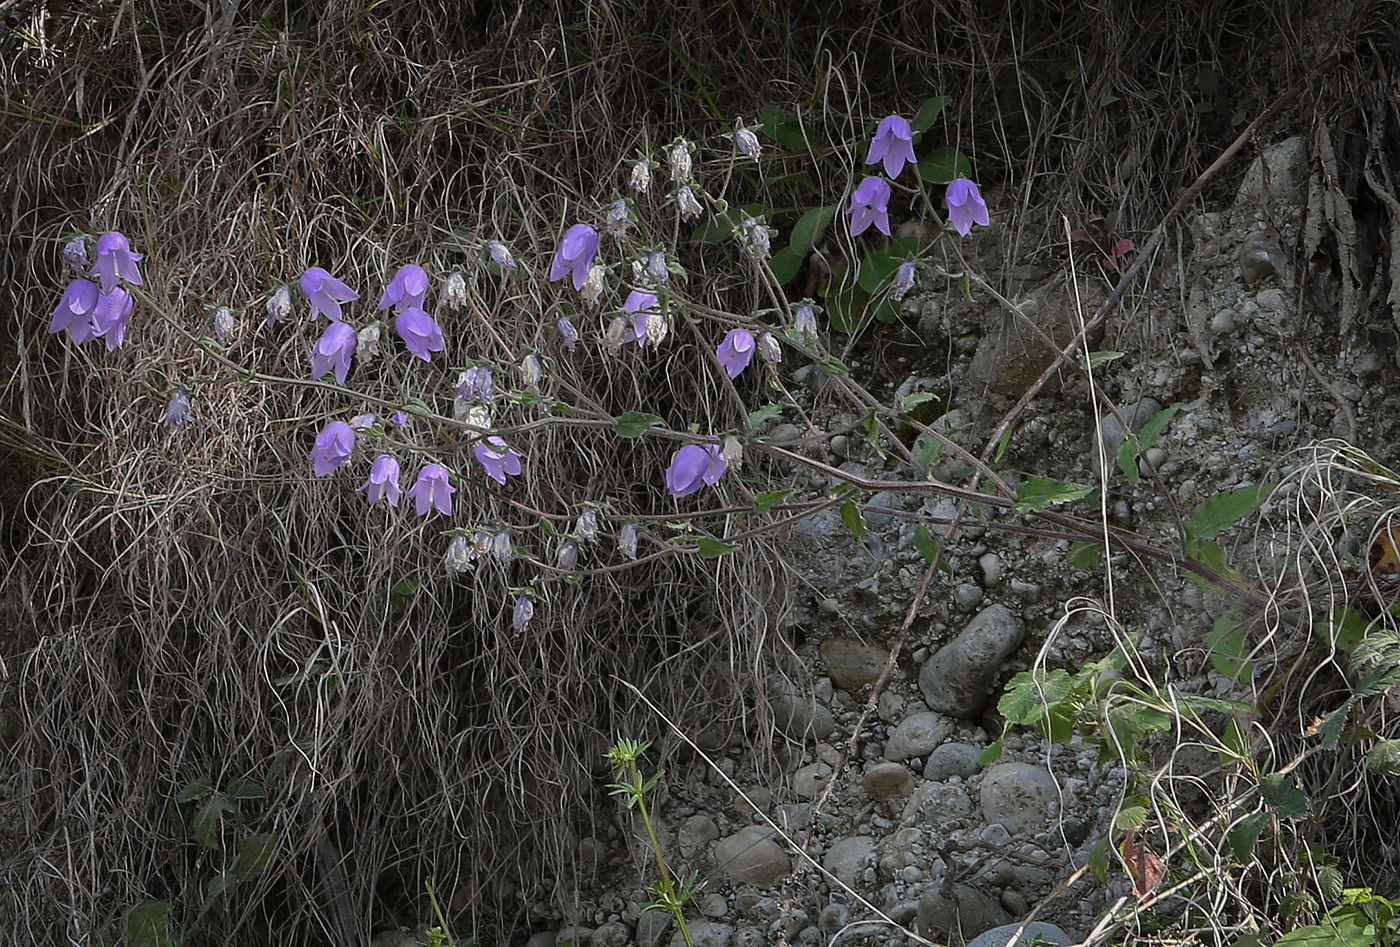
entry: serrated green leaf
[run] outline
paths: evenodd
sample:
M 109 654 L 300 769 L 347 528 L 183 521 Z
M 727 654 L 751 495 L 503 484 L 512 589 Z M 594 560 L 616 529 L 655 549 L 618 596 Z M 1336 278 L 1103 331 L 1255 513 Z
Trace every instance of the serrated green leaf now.
M 1227 835 L 1227 840 L 1237 860 L 1244 862 L 1249 861 L 1260 836 L 1270 817 L 1267 811 L 1259 811 L 1243 818 L 1230 829 Z
M 1200 505 L 1184 524 L 1187 536 L 1196 540 L 1211 540 L 1243 517 L 1257 509 L 1268 497 L 1273 488 L 1271 484 L 1256 484 L 1237 488 L 1211 498 Z
M 265 788 L 261 783 L 241 777 L 235 777 L 229 781 L 225 788 L 226 794 L 233 799 L 250 799 L 263 798 L 266 794 Z
M 1317 879 L 1320 891 L 1325 901 L 1334 902 L 1340 900 L 1343 894 L 1344 882 L 1341 872 L 1333 866 L 1323 866 L 1317 870 Z
M 1279 818 L 1297 821 L 1307 816 L 1308 810 L 1308 800 L 1306 794 L 1296 786 L 1292 777 L 1285 774 L 1271 773 L 1260 777 L 1259 784 L 1261 795 L 1265 802 L 1272 807 Z
M 794 494 L 795 490 L 787 489 L 762 493 L 755 497 L 755 511 L 759 513 L 767 513 L 776 505 Z
M 738 544 L 729 543 L 703 536 L 696 539 L 700 554 L 702 558 L 716 558 L 740 549 Z
M 748 414 L 748 422 L 750 429 L 756 429 L 771 419 L 780 416 L 784 410 L 791 405 L 785 404 L 768 403 Z
M 1124 807 L 1114 818 L 1114 827 L 1119 831 L 1135 830 L 1142 827 L 1146 822 L 1148 810 L 1142 805 Z
M 934 392 L 916 392 L 899 398 L 896 404 L 896 410 L 901 413 L 906 413 L 919 406 L 928 402 L 940 400 L 940 396 Z
M 1073 694 L 1078 682 L 1062 667 L 1046 672 L 1042 670 L 1020 672 L 1011 679 L 998 703 L 998 710 L 1009 724 L 1046 726 L 1048 714 Z
M 1037 477 L 1026 480 L 1017 487 L 1017 502 L 1014 509 L 1018 512 L 1039 511 L 1049 506 L 1072 502 L 1083 498 L 1092 492 L 1092 487 L 1082 487 L 1075 484 L 1046 477 Z
M 205 797 L 213 792 L 213 786 L 212 779 L 207 776 L 202 776 L 192 781 L 175 796 L 175 803 L 188 803 Z
M 1395 775 L 1400 774 L 1400 740 L 1394 739 L 1384 739 L 1377 742 L 1367 753 L 1366 758 L 1367 765 L 1374 773 L 1389 775 Z
M 271 833 L 260 833 L 246 836 L 239 841 L 238 852 L 233 865 L 233 871 L 240 879 L 249 879 L 261 874 L 271 862 L 278 848 L 278 838 Z
M 915 132 L 923 132 L 930 128 L 937 119 L 943 109 L 952 101 L 950 97 L 942 96 L 933 96 L 924 101 L 915 116 L 910 122 L 910 129 Z
M 915 531 L 913 541 L 916 549 L 927 563 L 933 564 L 938 558 L 938 546 L 927 527 L 921 524 Z
M 863 513 L 854 500 L 848 500 L 841 506 L 840 515 L 843 523 L 859 542 L 867 533 L 867 524 Z
M 1327 715 L 1318 727 L 1318 734 L 1325 749 L 1334 749 L 1339 745 L 1341 736 L 1354 703 L 1350 698 L 1338 708 Z
M 1079 569 L 1090 569 L 1096 566 L 1102 552 L 1102 544 L 1094 542 L 1073 543 L 1066 560 L 1069 565 Z
M 945 444 L 933 437 L 924 437 L 916 445 L 914 453 L 916 462 L 926 469 L 937 465 L 942 457 L 945 450 Z
M 919 175 L 926 181 L 936 184 L 947 184 L 960 177 L 970 177 L 972 173 L 970 161 L 959 150 L 949 147 L 941 147 L 930 150 L 918 164 Z
M 642 436 L 649 429 L 662 423 L 662 418 L 653 414 L 638 412 L 627 412 L 614 418 L 617 434 L 622 437 L 633 438 Z
M 132 908 L 126 915 L 124 944 L 128 947 L 175 947 L 177 942 L 171 930 L 170 917 L 173 907 L 172 901 L 145 901 Z

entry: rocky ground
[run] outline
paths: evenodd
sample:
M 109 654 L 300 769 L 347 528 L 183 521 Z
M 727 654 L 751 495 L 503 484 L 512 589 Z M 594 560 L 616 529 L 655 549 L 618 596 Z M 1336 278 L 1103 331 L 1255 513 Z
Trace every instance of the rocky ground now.
M 869 717 L 862 716 L 926 569 L 913 538 L 922 518 L 955 514 L 954 501 L 889 492 L 870 497 L 869 537 L 858 543 L 832 510 L 796 525 L 788 563 L 802 579 L 788 629 L 806 672 L 779 682 L 765 695 L 784 775 L 775 782 L 744 748 L 712 733 L 695 735 L 705 752 L 667 775 L 655 806 L 674 869 L 702 877 L 691 929 L 698 947 L 755 947 L 768 943 L 899 942 L 891 921 L 932 940 L 957 942 L 1031 915 L 1058 926 L 1033 929 L 1054 943 L 1084 938 L 1108 905 L 1131 890 L 1128 875 L 1112 869 L 1105 884 L 1086 873 L 1062 888 L 1107 833 L 1131 779 L 1121 763 L 1099 764 L 1098 750 L 1079 738 L 1052 746 L 1030 731 L 1011 730 L 996 762 L 981 761 L 1000 729 L 994 705 L 1000 685 L 1034 663 L 1073 670 L 1111 650 L 1118 636 L 1134 639 L 1143 664 L 1188 692 L 1250 699 L 1249 690 L 1213 668 L 1203 642 L 1223 606 L 1173 570 L 1115 555 L 1111 599 L 1102 562 L 1071 564 L 1069 542 L 971 526 L 948 540 L 948 571 L 935 581 Z M 1327 182 L 1310 171 L 1302 138 L 1273 143 L 1246 173 L 1232 201 L 1185 220 L 1096 345 L 1124 356 L 1098 366 L 1096 380 L 1135 429 L 1166 408 L 1176 409 L 1133 485 L 1114 471 L 1107 506 L 1111 523 L 1171 547 L 1180 517 L 1222 491 L 1288 473 L 1291 449 L 1327 437 L 1351 438 L 1367 449 L 1385 443 L 1398 416 L 1392 318 L 1383 305 L 1363 307 L 1346 285 L 1348 237 L 1326 214 Z M 929 266 L 903 306 L 904 348 L 866 351 L 855 360 L 858 377 L 894 366 L 887 394 L 930 390 L 946 400 L 934 425 L 977 453 L 996 422 L 1049 361 L 1029 322 L 1062 343 L 1073 333 L 1075 298 L 1087 313 L 1107 296 L 1110 277 L 1095 254 L 1075 252 L 1073 278 L 1065 253 L 1016 267 L 1008 295 L 1029 319 L 1017 319 L 976 291 L 969 300 Z M 595 947 L 682 947 L 668 915 L 642 910 L 653 871 L 635 817 L 608 810 L 578 847 L 584 887 L 565 903 L 540 898 L 528 908 L 537 947 L 570 941 Z M 1095 408 L 1083 376 L 1067 376 L 1026 412 L 999 467 L 1009 480 L 1042 475 L 1089 484 L 1097 482 L 1097 436 L 1113 454 L 1124 435 L 1120 421 Z M 863 477 L 909 477 L 911 469 L 842 434 L 825 445 L 847 471 Z M 857 421 L 824 396 L 821 372 L 806 367 L 791 376 L 817 421 L 840 431 Z M 968 242 L 985 273 L 1002 266 L 995 227 Z M 933 473 L 957 482 L 962 464 L 946 458 Z M 798 484 L 822 488 L 826 481 L 794 471 Z

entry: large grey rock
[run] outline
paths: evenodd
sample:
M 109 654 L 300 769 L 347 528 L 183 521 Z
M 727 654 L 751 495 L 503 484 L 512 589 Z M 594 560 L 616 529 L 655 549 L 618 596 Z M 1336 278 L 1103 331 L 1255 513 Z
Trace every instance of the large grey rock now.
M 1076 308 L 1092 313 L 1106 296 L 1100 282 L 1081 275 L 1077 293 L 1067 276 L 1053 278 L 1037 286 L 1018 301 L 1019 313 L 992 309 L 984 322 L 984 330 L 967 370 L 966 392 L 979 397 L 988 391 L 1014 398 L 1020 397 L 1055 359 L 1054 351 L 1042 340 L 1048 336 L 1059 347 L 1066 345 L 1076 334 Z M 1058 390 L 1058 378 L 1052 377 L 1043 392 Z M 1100 328 L 1091 334 L 1091 343 L 1097 343 L 1104 331 Z M 1073 368 L 1061 373 L 1073 376 Z
M 876 853 L 876 839 L 866 836 L 857 836 L 841 840 L 831 845 L 822 860 L 823 867 L 843 883 L 855 888 L 864 870 L 874 864 Z
M 774 839 L 775 833 L 765 826 L 747 826 L 718 842 L 713 853 L 717 870 L 727 875 L 733 882 L 752 884 L 761 887 L 769 887 L 782 878 L 792 867 L 785 849 Z
M 770 702 L 776 728 L 785 736 L 795 741 L 812 742 L 824 739 L 832 733 L 836 722 L 828 709 L 817 702 L 813 696 L 790 693 L 779 693 Z
M 891 733 L 886 743 L 885 756 L 887 760 L 898 761 L 924 756 L 944 742 L 957 726 L 953 720 L 941 714 L 932 712 L 923 712 L 910 715 L 898 724 Z
M 877 802 L 908 794 L 913 788 L 913 776 L 909 769 L 901 763 L 891 762 L 882 762 L 874 765 L 862 777 L 862 786 Z
M 1043 767 L 1021 762 L 1010 762 L 994 766 L 984 774 L 980 789 L 980 803 L 987 823 L 999 823 L 1013 834 L 1042 828 L 1048 824 L 1052 811 L 1058 807 L 1059 791 L 1052 775 Z
M 1073 944 L 1074 940 L 1056 925 L 1046 922 L 1035 921 L 1027 923 L 1013 923 L 987 930 L 968 943 L 966 947 L 1007 947 L 1014 935 L 1017 939 L 1015 947 L 1023 947 L 1037 937 L 1041 938 L 1045 943 L 1063 947 Z
M 933 750 L 926 761 L 923 772 L 925 779 L 939 781 L 955 776 L 966 778 L 976 773 L 980 768 L 981 749 L 971 745 L 955 743 L 944 743 Z
M 955 640 L 939 649 L 921 669 L 919 684 L 928 706 L 951 716 L 964 719 L 976 717 L 986 708 L 988 688 L 1003 664 L 1020 644 L 1024 636 L 1024 624 L 1016 612 L 1002 604 L 994 604 L 977 614 Z
M 735 931 L 731 925 L 705 920 L 688 920 L 687 925 L 694 947 L 728 947 Z M 677 930 L 671 938 L 670 947 L 688 947 L 683 931 Z
M 685 819 L 680 825 L 677 831 L 677 841 L 681 855 L 686 858 L 691 858 L 705 845 L 719 838 L 719 830 L 713 819 L 703 814 L 698 814 Z
M 953 886 L 952 898 L 944 897 L 942 885 L 929 887 L 920 899 L 917 916 L 918 933 L 929 939 L 954 941 L 958 939 L 971 940 L 983 933 L 1013 920 L 996 898 L 976 888 L 963 884 Z
M 619 921 L 609 921 L 599 926 L 593 933 L 589 942 L 590 947 L 625 947 L 631 939 L 631 932 L 626 924 Z
M 829 638 L 823 642 L 820 648 L 821 657 L 833 682 L 842 689 L 854 692 L 864 685 L 874 683 L 879 677 L 888 659 L 888 651 L 850 638 Z
M 973 811 L 973 803 L 963 786 L 926 781 L 917 786 L 901 813 L 901 823 L 907 826 L 923 823 L 928 823 L 941 830 L 951 822 L 966 821 Z
M 824 790 L 833 772 L 832 766 L 820 760 L 800 768 L 793 774 L 792 785 L 793 792 L 803 799 L 811 800 L 817 798 Z

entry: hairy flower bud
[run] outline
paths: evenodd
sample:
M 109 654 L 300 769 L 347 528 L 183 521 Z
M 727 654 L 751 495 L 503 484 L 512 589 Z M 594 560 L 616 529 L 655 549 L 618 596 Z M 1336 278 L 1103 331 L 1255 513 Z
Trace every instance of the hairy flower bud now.
M 779 342 L 771 333 L 765 332 L 759 336 L 758 343 L 759 351 L 764 360 L 770 364 L 779 364 L 782 360 L 782 350 Z
M 363 432 L 369 429 L 375 425 L 377 421 L 377 416 L 373 413 L 366 413 L 352 417 L 349 423 L 352 429 L 358 432 Z
M 228 344 L 233 340 L 236 330 L 234 316 L 232 310 L 226 306 L 220 306 L 213 311 L 212 318 L 213 330 L 216 338 L 221 342 Z
M 703 208 L 690 187 L 686 186 L 678 189 L 676 193 L 676 203 L 682 218 L 686 220 L 694 219 L 703 213 Z
M 452 310 L 460 310 L 467 304 L 468 300 L 467 284 L 464 276 L 460 271 L 453 271 L 447 275 L 439 291 L 439 299 L 443 306 Z
M 638 529 L 636 524 L 629 522 L 622 527 L 618 540 L 620 552 L 629 560 L 637 559 L 638 537 Z
M 646 262 L 646 273 L 656 284 L 667 284 L 671 278 L 665 252 L 658 249 L 649 251 Z
M 721 448 L 721 455 L 731 468 L 737 472 L 742 466 L 743 458 L 743 445 L 735 435 L 729 435 L 724 438 Z
M 192 420 L 191 399 L 187 390 L 180 386 L 175 391 L 165 413 L 163 422 L 164 426 L 170 429 L 182 429 Z
M 774 232 L 761 221 L 752 217 L 743 219 L 739 232 L 747 250 L 757 259 L 767 259 L 771 254 L 771 237 Z
M 487 406 L 479 404 L 473 404 L 465 410 L 463 419 L 466 424 L 483 431 L 491 429 L 491 417 L 490 410 Z
M 490 240 L 485 245 L 485 251 L 490 259 L 503 270 L 514 270 L 518 264 L 509 248 L 499 240 Z
M 645 193 L 649 188 L 651 176 L 651 162 L 647 159 L 643 158 L 633 164 L 630 175 L 630 187 L 638 193 Z
M 543 368 L 539 358 L 534 352 L 525 356 L 521 363 L 521 374 L 523 383 L 526 388 L 533 390 L 538 388 L 543 379 Z
M 266 325 L 271 325 L 280 320 L 286 318 L 292 311 L 292 298 L 290 285 L 284 284 L 277 287 L 267 301 L 265 307 L 267 315 Z
M 372 322 L 360 329 L 357 334 L 355 356 L 360 362 L 368 362 L 380 354 L 379 344 L 381 339 L 382 331 L 381 323 Z
M 509 530 L 501 529 L 494 534 L 492 541 L 492 551 L 500 562 L 504 564 L 511 562 L 515 559 L 513 548 L 512 536 Z
M 609 354 L 616 355 L 621 351 L 622 346 L 635 337 L 635 332 L 630 321 L 622 316 L 617 316 L 611 321 L 603 339 L 604 345 Z
M 750 128 L 742 127 L 735 131 L 734 138 L 736 146 L 739 152 L 755 161 L 759 160 L 761 153 L 761 145 L 755 133 Z
M 645 336 L 647 342 L 654 346 L 660 345 L 665 339 L 669 333 L 669 326 L 664 315 L 658 311 L 651 311 L 646 315 Z
M 79 275 L 83 275 L 89 267 L 88 238 L 82 234 L 69 240 L 63 250 L 64 261 Z
M 521 593 L 518 597 L 515 604 L 512 623 L 514 630 L 519 631 L 530 621 L 534 613 L 534 606 L 533 601 L 527 593 Z
M 453 536 L 449 544 L 444 557 L 444 564 L 449 573 L 460 574 L 473 571 L 472 560 L 474 556 L 474 550 L 471 542 L 465 534 L 458 534 Z
M 693 172 L 692 159 L 692 146 L 688 141 L 678 138 L 670 148 L 668 155 L 672 183 L 685 184 L 691 180 Z
M 605 221 L 605 231 L 617 238 L 624 236 L 628 231 L 631 224 L 631 213 L 627 201 L 622 198 L 609 205 Z
M 597 307 L 604 289 L 606 270 L 602 264 L 592 266 L 580 291 L 581 296 L 585 302 L 592 306 Z
M 562 346 L 567 350 L 573 348 L 579 340 L 579 334 L 569 318 L 565 317 L 561 317 L 556 323 L 556 328 L 560 336 Z
M 794 312 L 794 330 L 803 341 L 809 344 L 816 340 L 818 332 L 815 311 L 815 307 L 810 300 L 804 300 L 797 305 Z
M 596 509 L 588 508 L 578 517 L 574 531 L 578 537 L 587 541 L 593 541 L 597 538 L 599 529 L 598 516 Z
M 578 561 L 578 544 L 572 540 L 565 540 L 559 549 L 556 558 L 556 565 L 560 570 L 571 571 L 576 568 Z

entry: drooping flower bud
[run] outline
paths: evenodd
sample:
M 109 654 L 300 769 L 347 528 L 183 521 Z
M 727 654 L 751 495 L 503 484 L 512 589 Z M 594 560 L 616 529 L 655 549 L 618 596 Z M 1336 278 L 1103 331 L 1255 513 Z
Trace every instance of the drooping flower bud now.
M 358 432 L 363 432 L 374 426 L 377 422 L 377 416 L 373 413 L 366 413 L 352 417 L 349 423 L 352 429 Z
M 916 261 L 912 259 L 907 259 L 901 263 L 897 269 L 891 288 L 891 296 L 897 300 L 901 300 L 915 285 Z
M 506 564 L 515 559 L 511 531 L 502 528 L 494 534 L 492 542 L 492 551 L 501 563 Z
M 89 267 L 88 244 L 88 238 L 82 234 L 72 238 L 65 246 L 63 250 L 64 261 L 79 275 L 83 275 Z
M 766 259 L 771 255 L 771 237 L 774 232 L 761 221 L 752 217 L 744 219 L 739 230 L 746 249 L 757 259 L 761 260 Z
M 597 509 L 588 508 L 577 519 L 574 532 L 580 538 L 586 541 L 593 541 L 597 538 L 599 529 Z
M 779 342 L 771 333 L 765 332 L 759 336 L 758 343 L 759 351 L 764 360 L 770 364 L 779 364 L 782 360 L 782 350 Z
M 234 316 L 232 310 L 226 306 L 220 306 L 215 309 L 212 315 L 213 330 L 216 338 L 221 342 L 228 344 L 233 340 L 236 330 Z
M 360 329 L 356 335 L 356 358 L 363 363 L 371 360 L 380 354 L 380 343 L 382 332 L 381 322 L 371 322 Z
M 742 466 L 743 460 L 743 446 L 737 436 L 727 435 L 722 442 L 721 455 L 731 468 L 737 472 Z
M 629 522 L 622 527 L 618 540 L 620 552 L 629 560 L 637 559 L 638 537 L 638 529 L 635 523 Z
M 517 598 L 514 608 L 512 624 L 514 630 L 519 631 L 530 621 L 534 613 L 534 604 L 528 593 L 521 593 Z
M 465 411 L 463 419 L 465 423 L 482 431 L 488 431 L 491 427 L 491 415 L 490 410 L 487 406 L 479 404 L 473 404 Z
M 683 220 L 690 220 L 703 214 L 703 208 L 690 187 L 686 186 L 678 189 L 676 193 L 676 203 Z
M 163 422 L 164 426 L 170 429 L 182 429 L 192 420 L 191 401 L 188 391 L 182 387 L 178 387 L 175 391 L 165 413 Z
M 515 269 L 518 264 L 509 248 L 499 240 L 489 240 L 484 247 L 489 258 L 503 270 L 509 271 Z
M 622 316 L 617 316 L 610 323 L 603 340 L 604 345 L 609 354 L 616 355 L 621 351 L 622 346 L 635 337 L 635 332 L 629 320 Z
M 638 193 L 645 193 L 649 188 L 651 176 L 651 162 L 647 159 L 643 158 L 633 164 L 630 175 L 630 187 Z
M 627 201 L 622 198 L 609 205 L 605 221 L 605 231 L 619 239 L 626 234 L 631 224 L 631 213 Z
M 657 347 L 663 342 L 669 333 L 669 325 L 665 317 L 661 312 L 652 310 L 646 315 L 645 336 L 647 343 Z
M 818 331 L 814 304 L 809 300 L 804 300 L 796 306 L 794 313 L 794 330 L 803 341 L 809 344 L 816 340 Z
M 556 558 L 556 565 L 560 570 L 571 571 L 576 568 L 578 561 L 578 547 L 576 542 L 572 540 L 565 540 L 559 549 Z
M 646 264 L 646 271 L 649 277 L 658 284 L 667 284 L 671 278 L 665 252 L 658 249 L 648 252 Z
M 739 127 L 734 134 L 735 143 L 739 152 L 755 161 L 759 160 L 761 153 L 761 145 L 755 133 L 747 127 Z
M 474 551 L 471 542 L 465 534 L 456 534 L 451 540 L 444 556 L 444 564 L 449 573 L 461 574 L 473 571 L 472 559 Z
M 576 329 L 568 317 L 561 317 L 556 323 L 556 328 L 559 334 L 563 348 L 567 350 L 571 349 L 576 345 L 579 340 L 579 335 Z
M 525 356 L 521 363 L 521 374 L 523 383 L 526 388 L 532 390 L 538 389 L 543 379 L 543 368 L 539 358 L 534 352 Z
M 678 138 L 669 149 L 668 157 L 672 182 L 678 184 L 687 184 L 692 178 L 692 145 L 683 138 Z
M 453 271 L 446 276 L 439 292 L 439 298 L 443 306 L 452 310 L 460 310 L 467 304 L 468 300 L 467 284 L 464 276 L 460 271 Z
M 291 313 L 292 307 L 291 287 L 285 283 L 276 288 L 265 304 L 265 310 L 267 314 L 266 324 L 270 326 L 276 322 L 287 317 Z
M 597 264 L 590 269 L 587 277 L 580 291 L 581 298 L 591 306 L 598 307 L 604 288 L 606 270 L 603 265 Z

